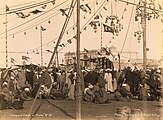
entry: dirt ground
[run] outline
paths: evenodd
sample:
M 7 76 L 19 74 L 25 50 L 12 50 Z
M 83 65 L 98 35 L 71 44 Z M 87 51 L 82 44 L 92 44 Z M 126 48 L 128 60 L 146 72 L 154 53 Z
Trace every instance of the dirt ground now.
M 76 105 L 76 101 L 70 100 L 60 100 L 42 99 L 37 99 L 34 106 L 32 111 L 31 112 L 32 115 L 30 117 L 29 115 L 33 100 L 29 101 L 25 101 L 24 105 L 24 109 L 18 110 L 9 109 L 5 110 L 0 110 L 0 120 L 59 120 L 72 119 L 76 119 L 76 109 L 77 109 Z M 117 111 L 117 107 L 127 106 L 131 108 L 141 108 L 142 112 L 143 112 L 144 120 L 163 120 L 163 103 L 161 106 L 161 103 L 156 101 L 144 101 L 133 100 L 125 102 L 115 101 L 111 101 L 111 103 L 105 104 L 98 104 L 90 103 L 82 101 L 81 107 L 81 116 L 83 120 L 114 120 L 116 111 Z M 126 118 L 122 117 L 121 118 L 121 120 L 126 120 Z

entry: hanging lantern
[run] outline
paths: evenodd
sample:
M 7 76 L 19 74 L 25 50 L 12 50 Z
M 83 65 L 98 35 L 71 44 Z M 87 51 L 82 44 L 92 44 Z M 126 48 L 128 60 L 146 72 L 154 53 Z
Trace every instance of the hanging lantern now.
M 24 35 L 26 35 L 26 32 L 24 32 Z
M 95 23 L 93 28 L 95 33 L 97 32 L 97 25 Z
M 14 37 L 14 33 L 12 37 L 13 39 Z
M 100 26 L 100 22 L 99 21 L 98 26 Z
M 138 41 L 139 44 L 141 39 L 141 38 L 140 34 L 137 39 Z
M 68 36 L 68 31 L 66 33 Z
M 115 26 L 114 25 L 113 19 L 110 24 L 111 27 Z
M 37 25 L 35 28 L 36 29 L 38 29 Z
M 134 33 L 134 37 L 136 37 L 136 33 Z
M 36 54 L 40 54 L 39 53 L 37 49 Z
M 138 21 L 138 19 L 136 15 L 135 17 L 135 21 Z
M 85 19 L 86 19 L 85 15 L 84 18 Z
M 48 23 L 50 24 L 51 22 L 49 19 Z

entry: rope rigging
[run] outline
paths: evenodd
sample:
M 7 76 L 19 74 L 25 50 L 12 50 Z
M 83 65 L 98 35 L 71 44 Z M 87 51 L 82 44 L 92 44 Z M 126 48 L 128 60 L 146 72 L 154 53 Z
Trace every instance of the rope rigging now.
M 40 6 L 50 3 L 55 1 L 56 0 L 51 1 L 53 0 L 47 0 L 49 1 L 45 0 L 45 1 L 37 3 L 30 5 L 25 6 L 17 8 L 10 9 L 7 5 L 6 8 L 7 14 L 16 13 L 20 12 L 18 11 L 22 11 L 26 10 Z M 0 15 L 4 15 L 6 13 L 1 13 Z
M 40 17 L 41 16 L 42 16 L 51 11 L 55 9 L 61 5 L 67 2 L 69 0 L 67 0 L 65 1 L 60 4 L 56 6 L 41 14 L 23 23 L 17 26 L 12 28 L 7 31 L 8 32 L 9 32 L 24 25 Z M 6 33 L 7 32 L 2 32 L 1 34 L 0 32 L 0 35 L 2 35 Z
M 130 17 L 129 22 L 127 29 L 127 30 L 123 44 L 121 49 L 120 54 L 121 54 L 124 48 L 125 44 L 127 40 L 128 35 L 130 26 L 131 25 L 132 15 L 133 17 L 134 6 L 132 6 L 132 9 Z M 134 4 L 135 2 L 135 0 L 134 0 Z
M 34 27 L 36 27 L 41 24 L 48 21 L 49 24 L 49 20 L 55 17 L 60 14 L 60 11 L 58 10 L 53 13 L 49 15 L 47 15 L 49 16 L 37 21 L 33 24 L 27 27 L 26 28 L 16 32 L 8 35 L 8 37 L 11 36 L 15 35 L 22 32 L 26 31 L 33 28 Z M 70 4 L 65 4 L 67 5 L 63 6 L 64 9 L 66 7 Z M 6 38 L 4 37 L 0 37 L 0 39 Z
M 20 52 L 16 52 L 19 53 L 24 53 L 35 50 L 41 48 L 39 47 L 41 46 L 37 47 L 33 49 L 28 50 Z M 57 37 L 52 40 L 42 45 L 45 46 L 50 43 L 55 42 L 56 38 L 57 39 L 59 38 Z M 70 30 L 75 26 L 76 26 L 76 23 L 73 25 L 68 29 L 67 29 L 66 33 Z M 80 18 L 83 19 L 84 18 L 87 13 L 86 13 Z M 72 40 L 74 37 L 70 39 L 69 40 L 69 41 Z M 86 25 L 83 26 L 83 27 L 84 28 Z M 92 4 L 91 9 L 93 6 Z M 90 22 L 90 20 L 87 21 Z M 71 42 L 67 42 L 69 43 Z M 87 24 L 87 26 L 88 26 L 88 25 Z M 66 43 L 66 45 L 67 45 L 67 44 Z M 2 52 L 1 51 L 1 53 L 2 53 Z

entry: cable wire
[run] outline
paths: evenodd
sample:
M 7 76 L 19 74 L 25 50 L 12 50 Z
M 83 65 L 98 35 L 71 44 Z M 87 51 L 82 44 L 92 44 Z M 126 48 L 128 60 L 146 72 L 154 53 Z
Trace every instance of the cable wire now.
M 51 9 L 42 14 L 39 15 L 34 18 L 32 18 L 32 19 L 25 22 L 17 26 L 12 28 L 7 31 L 8 32 L 9 32 L 24 25 L 34 20 L 47 13 L 53 10 L 54 9 L 55 9 L 61 5 L 67 2 L 69 0 L 67 0 L 65 1 Z M 1 34 L 0 32 L 0 35 L 7 33 L 6 32 L 2 32 Z
M 53 13 L 49 15 L 48 18 L 46 17 L 40 20 L 36 21 L 35 23 L 29 26 L 27 26 L 25 29 L 20 30 L 16 32 L 8 35 L 8 38 L 9 36 L 12 36 L 16 34 L 23 32 L 23 31 L 26 31 L 33 28 L 33 27 L 35 27 L 45 22 L 48 20 L 54 18 L 56 16 L 60 14 L 60 11 L 59 10 L 55 11 L 55 13 Z M 67 7 L 69 4 L 66 5 L 62 8 Z M 4 39 L 5 37 L 0 37 L 0 39 Z M 57 11 L 58 11 L 58 12 Z M 56 12 L 57 12 L 57 13 Z M 55 14 L 56 13 L 56 14 Z
M 9 11 L 7 11 L 7 14 L 16 13 L 20 11 L 22 11 L 33 8 L 44 5 L 48 3 L 53 2 L 48 0 L 48 2 L 46 1 L 41 2 L 34 4 L 26 6 L 21 7 L 19 8 L 9 9 Z M 0 15 L 4 15 L 6 13 L 1 13 Z
M 130 26 L 131 24 L 132 17 L 134 9 L 134 6 L 132 6 L 132 9 L 130 17 L 129 23 L 126 34 L 123 44 L 121 49 L 120 54 L 120 56 L 124 48 L 125 44 L 127 40 L 128 35 Z M 134 0 L 134 4 L 135 2 L 135 0 Z

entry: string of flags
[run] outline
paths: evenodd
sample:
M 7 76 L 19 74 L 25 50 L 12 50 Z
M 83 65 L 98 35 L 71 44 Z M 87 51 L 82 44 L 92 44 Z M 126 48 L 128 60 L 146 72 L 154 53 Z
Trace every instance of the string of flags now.
M 48 3 L 53 3 L 51 4 L 55 5 L 55 1 L 57 0 L 46 0 L 48 1 L 44 1 L 32 4 L 25 5 L 22 7 L 16 8 L 12 8 L 10 9 L 6 4 L 5 12 L 6 10 L 7 14 L 16 13 L 19 11 L 21 11 L 33 8 L 40 6 L 41 6 L 42 9 L 45 9 Z M 40 11 L 36 9 L 37 10 L 35 10 L 31 13 L 36 14 Z
M 94 28 L 92 29 L 97 29 L 98 26 L 103 26 L 104 32 L 109 32 L 113 34 L 114 36 L 115 34 L 118 35 L 119 31 L 122 31 L 120 30 L 124 28 L 123 27 L 121 23 L 120 25 L 120 21 L 117 16 L 107 16 L 106 19 L 105 24 L 101 22 L 100 23 L 100 18 L 103 19 L 103 17 L 101 13 L 100 13 L 93 18 L 95 19 L 88 24 L 92 27 Z M 80 6 L 80 8 L 82 11 L 86 13 L 89 12 L 91 13 L 91 6 L 90 8 L 89 4 L 84 4 Z M 31 15 L 29 14 L 24 14 L 20 12 L 21 13 L 16 13 L 19 17 L 25 19 L 27 17 Z M 62 14 L 63 15 L 67 16 L 67 15 L 66 11 L 70 8 L 66 8 L 64 9 L 60 9 L 60 11 Z M 43 12 L 44 11 L 41 11 L 37 9 L 32 11 L 29 13 L 36 14 Z M 72 39 L 68 39 L 70 40 L 67 40 L 67 43 L 71 44 L 72 43 Z M 65 44 L 61 43 L 63 44 L 58 45 L 61 47 L 65 47 Z M 41 26 L 41 30 L 43 31 L 47 30 Z M 42 6 L 43 9 L 47 8 L 46 7 L 46 5 Z M 105 7 L 102 8 L 107 11 L 109 10 Z M 107 24 L 110 19 L 110 25 L 106 24 L 106 22 Z M 6 10 L 9 10 L 9 7 L 8 9 L 6 5 Z M 72 37 L 75 39 L 76 39 L 76 36 Z M 86 27 L 84 27 L 84 30 L 86 30 Z M 26 35 L 26 32 L 24 32 L 24 35 Z M 36 52 L 36 54 L 39 54 L 39 52 Z M 126 11 L 126 8 L 123 10 Z M 15 37 L 14 35 L 13 33 L 13 37 Z M 74 27 L 73 27 L 74 29 L 76 28 Z
M 24 61 L 24 62 L 29 60 L 30 58 L 26 56 L 22 56 L 22 61 Z M 15 59 L 11 57 L 11 64 L 15 65 L 16 60 Z
M 72 39 L 74 38 L 75 39 L 76 39 L 76 35 L 74 36 L 73 37 L 73 38 L 66 41 L 68 42 L 66 43 L 71 44 L 72 43 Z M 94 18 L 97 19 L 98 19 L 103 15 L 99 14 L 101 15 L 98 15 Z M 65 48 L 65 44 L 61 43 L 63 44 L 58 45 L 63 48 L 64 46 Z M 98 26 L 100 26 L 100 24 L 97 20 L 96 23 L 98 23 Z M 41 29 L 43 30 L 47 30 L 45 29 L 44 29 L 41 25 Z M 87 8 L 89 8 L 89 10 L 91 10 L 88 6 L 88 3 L 87 6 L 86 4 Z M 36 52 L 36 54 L 39 54 L 39 52 Z M 29 52 L 26 53 L 29 54 Z M 67 9 L 67 8 L 66 7 L 66 9 Z M 26 32 L 25 33 L 26 35 Z
M 24 19 L 30 16 L 31 14 L 29 13 L 37 14 L 42 12 L 44 12 L 37 9 L 35 10 L 34 10 L 28 13 L 29 14 L 25 14 L 22 12 L 16 12 L 15 14 L 20 18 Z M 62 15 L 66 15 L 67 17 L 67 15 L 66 11 L 70 8 L 66 8 L 64 9 L 60 9 L 60 11 L 62 14 Z M 12 38 L 15 38 L 15 34 L 17 34 L 21 32 L 23 31 L 18 32 L 14 33 L 13 33 L 7 36 L 12 36 Z M 50 18 L 47 20 L 49 24 L 50 22 L 51 24 Z M 37 28 L 39 27 L 35 26 L 34 25 L 35 29 L 39 29 Z M 26 31 L 24 31 L 24 35 L 26 35 Z M 47 6 L 45 5 L 42 7 L 44 8 Z M 34 27 L 31 27 L 26 30 L 33 28 Z M 75 27 L 73 27 L 73 30 L 75 30 Z M 40 24 L 44 22 L 46 21 L 41 22 Z M 5 38 L 3 37 L 1 38 L 0 39 Z M 9 9 L 8 6 L 7 9 Z M 6 24 L 5 21 L 4 24 Z M 63 12 L 61 12 L 61 11 L 62 11 Z M 54 17 L 54 16 L 53 15 L 53 17 Z M 85 19 L 85 16 L 84 17 Z M 37 25 L 38 25 L 38 24 L 37 23 Z M 67 31 L 67 33 L 68 33 L 68 32 Z

